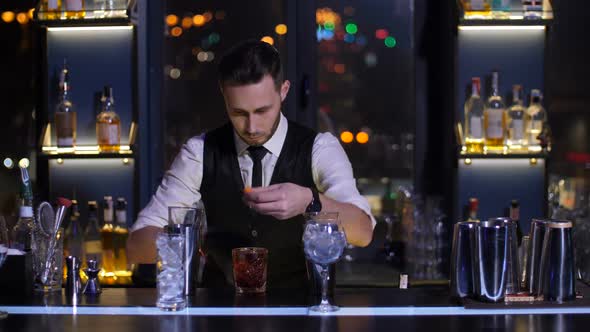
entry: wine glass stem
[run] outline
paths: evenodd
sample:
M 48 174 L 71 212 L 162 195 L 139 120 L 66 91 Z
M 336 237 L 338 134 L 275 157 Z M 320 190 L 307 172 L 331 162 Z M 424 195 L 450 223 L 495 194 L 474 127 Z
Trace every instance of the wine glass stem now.
M 326 265 L 322 265 L 321 278 L 322 276 L 322 282 L 321 305 L 329 305 L 328 297 L 327 292 L 328 294 L 328 283 L 329 277 L 328 268 Z

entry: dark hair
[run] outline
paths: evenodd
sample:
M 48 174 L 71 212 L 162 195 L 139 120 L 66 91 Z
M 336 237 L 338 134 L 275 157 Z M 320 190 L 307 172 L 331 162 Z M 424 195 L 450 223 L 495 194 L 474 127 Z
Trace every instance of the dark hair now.
M 218 69 L 218 77 L 221 87 L 225 84 L 236 85 L 243 85 L 257 83 L 261 81 L 265 75 L 269 74 L 272 78 L 278 91 L 283 81 L 283 74 L 279 52 L 271 45 L 265 42 L 254 40 L 247 40 L 234 46 L 224 54 L 219 62 Z

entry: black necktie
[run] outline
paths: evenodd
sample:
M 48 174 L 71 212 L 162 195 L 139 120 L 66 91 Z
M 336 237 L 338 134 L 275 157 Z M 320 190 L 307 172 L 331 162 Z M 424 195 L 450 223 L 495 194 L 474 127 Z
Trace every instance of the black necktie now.
M 261 161 L 268 151 L 267 149 L 262 146 L 251 146 L 247 148 L 253 161 L 252 180 L 251 187 L 258 187 L 262 186 L 262 165 Z

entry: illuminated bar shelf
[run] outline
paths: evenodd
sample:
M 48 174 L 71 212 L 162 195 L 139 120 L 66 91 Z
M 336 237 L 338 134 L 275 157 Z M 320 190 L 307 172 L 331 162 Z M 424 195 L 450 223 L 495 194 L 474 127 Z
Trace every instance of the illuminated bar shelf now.
M 508 151 L 504 152 L 500 151 L 491 151 L 483 153 L 479 153 L 467 152 L 465 147 L 459 147 L 458 152 L 458 158 L 463 159 L 467 158 L 474 159 L 521 159 L 526 158 L 545 159 L 549 158 L 550 148 L 549 150 L 529 151 Z
M 554 15 L 552 3 L 545 3 L 548 7 L 543 10 L 540 18 L 524 18 L 525 13 L 522 6 L 512 4 L 511 10 L 502 12 L 505 17 L 494 17 L 492 13 L 490 12 L 485 16 L 480 15 L 466 16 L 461 3 L 461 0 L 456 1 L 459 11 L 459 26 L 501 26 L 505 25 L 514 26 L 533 26 L 537 25 L 544 26 L 550 25 L 553 21 Z
M 64 148 L 62 147 L 57 147 L 51 139 L 52 125 L 48 123 L 45 126 L 43 131 L 42 140 L 40 143 L 41 148 L 38 155 L 50 159 L 69 159 L 100 158 L 109 159 L 118 158 L 129 159 L 134 158 L 135 154 L 133 149 L 138 128 L 134 121 L 132 123 L 129 132 L 129 142 L 125 145 L 120 145 L 120 150 L 117 152 L 100 152 L 98 145 L 77 145 L 73 147 Z
M 120 152 L 100 152 L 97 145 L 92 145 L 88 146 L 77 146 L 73 148 L 59 148 L 56 146 L 42 146 L 40 156 L 52 159 L 64 158 L 71 159 L 75 158 L 79 159 L 86 158 L 134 158 L 135 156 L 133 149 L 128 145 L 120 145 Z
M 56 10 L 54 11 L 45 10 L 41 9 L 42 1 L 39 1 L 34 12 L 34 20 L 45 25 L 58 25 L 62 26 L 71 24 L 74 25 L 90 25 L 115 24 L 129 21 L 130 15 L 130 9 L 135 7 L 135 1 L 127 1 L 127 3 L 116 8 L 108 9 L 102 9 L 91 3 L 90 6 L 79 11 Z

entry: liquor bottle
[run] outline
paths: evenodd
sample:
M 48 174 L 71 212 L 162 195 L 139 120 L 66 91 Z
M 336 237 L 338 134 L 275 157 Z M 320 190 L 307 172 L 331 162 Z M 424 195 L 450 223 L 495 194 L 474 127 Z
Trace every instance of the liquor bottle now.
M 63 0 L 65 3 L 65 15 L 66 19 L 80 19 L 84 18 L 86 14 L 84 0 Z
M 41 19 L 51 20 L 55 20 L 60 19 L 62 7 L 62 0 L 42 0 L 39 12 L 40 18 Z
M 529 149 L 534 150 L 539 150 L 541 141 L 540 141 L 539 137 L 544 127 L 546 120 L 546 112 L 541 103 L 542 99 L 541 91 L 537 89 L 533 89 L 531 92 L 531 97 L 529 106 L 526 111 L 525 118 L 525 131 L 527 142 L 528 140 Z
M 511 4 L 511 0 L 492 0 L 491 6 L 492 16 L 495 19 L 508 19 L 510 16 Z
M 77 115 L 73 105 L 70 99 L 70 92 L 71 86 L 69 80 L 69 70 L 65 61 L 63 67 L 60 77 L 60 91 L 59 102 L 55 110 L 55 123 L 57 142 L 57 147 L 72 147 L 76 145 L 77 123 Z
M 508 133 L 507 144 L 509 149 L 517 151 L 526 147 L 524 117 L 526 110 L 523 105 L 522 90 L 522 85 L 513 85 L 513 103 L 508 112 Z
M 465 113 L 465 121 L 464 125 L 465 129 L 465 144 L 468 152 L 473 153 L 482 153 L 484 142 L 483 133 L 484 103 L 480 96 L 480 92 L 481 82 L 479 77 L 472 77 L 472 94 L 466 102 L 464 107 Z
M 490 18 L 491 12 L 491 8 L 489 0 L 461 0 L 463 8 L 464 14 L 464 19 L 475 19 Z
M 515 199 L 511 201 L 509 212 L 509 218 L 515 222 L 517 226 L 517 236 L 518 244 L 520 245 L 522 238 L 523 235 L 522 230 L 519 223 L 520 219 L 520 208 L 519 201 Z
M 80 260 L 84 258 L 83 250 L 84 246 L 84 241 L 82 228 L 80 224 L 80 216 L 78 204 L 77 200 L 72 200 L 70 212 L 69 224 L 65 232 L 63 249 L 64 251 L 64 257 L 72 256 L 76 257 Z M 64 277 L 68 276 L 67 275 L 67 269 L 64 263 Z
M 117 201 L 115 205 L 116 217 L 116 225 L 114 229 L 114 238 L 115 260 L 115 271 L 127 271 L 128 269 L 126 251 L 126 244 L 128 236 L 127 220 L 126 215 L 127 203 L 124 198 L 120 197 Z
M 88 222 L 84 236 L 84 252 L 85 258 L 83 262 L 84 266 L 89 259 L 91 259 L 102 263 L 102 249 L 101 236 L 98 217 L 97 210 L 97 201 L 88 201 Z
M 523 11 L 523 15 L 525 19 L 542 19 L 544 8 L 543 4 L 543 0 L 522 0 Z
M 497 71 L 493 71 L 492 74 L 492 93 L 488 100 L 484 113 L 485 145 L 485 149 L 490 150 L 504 150 L 504 143 L 506 127 L 505 105 L 503 100 L 499 93 L 499 75 Z
M 468 208 L 469 210 L 467 222 L 478 222 L 480 221 L 477 216 L 477 214 L 479 202 L 477 198 L 470 198 L 469 200 L 469 204 Z
M 115 254 L 113 242 L 113 216 L 114 212 L 113 207 L 113 201 L 111 196 L 105 196 L 103 203 L 103 219 L 104 223 L 100 232 L 101 242 L 103 251 L 102 252 L 103 264 L 102 266 L 105 272 L 105 277 L 111 279 L 114 277 L 115 267 Z M 114 280 L 105 280 L 107 284 Z
M 99 151 L 104 152 L 118 152 L 120 149 L 120 117 L 115 113 L 114 100 L 111 86 L 105 86 L 102 99 L 102 109 L 97 117 L 96 124 L 96 131 Z
M 12 236 L 11 247 L 26 252 L 30 252 L 32 248 L 32 241 L 34 226 L 35 228 L 33 209 L 33 199 L 32 188 L 28 172 L 26 168 L 20 166 L 21 176 L 21 205 L 19 209 L 19 217 L 12 231 Z
M 64 243 L 64 256 L 76 256 L 79 260 L 83 258 L 84 237 L 81 225 L 80 224 L 80 214 L 77 200 L 72 200 L 72 204 L 71 206 L 69 224 L 65 232 Z

